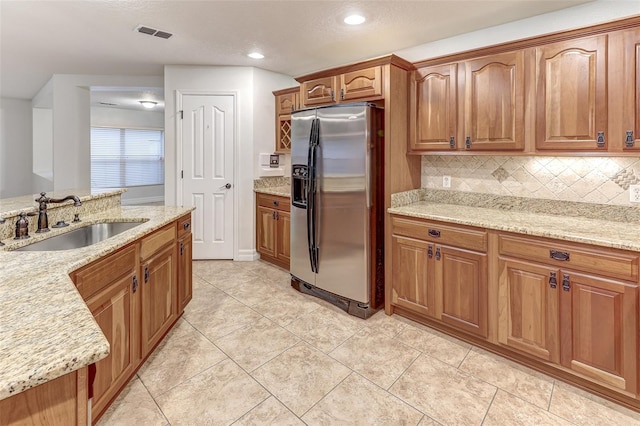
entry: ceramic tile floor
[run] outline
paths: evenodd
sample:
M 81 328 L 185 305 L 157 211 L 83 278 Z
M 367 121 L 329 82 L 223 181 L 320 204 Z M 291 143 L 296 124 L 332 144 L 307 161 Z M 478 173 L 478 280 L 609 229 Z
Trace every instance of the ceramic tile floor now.
M 330 304 L 292 290 L 288 272 L 263 262 L 194 261 L 194 295 L 182 318 L 101 419 L 100 425 L 353 425 L 640 425 L 640 415 L 577 389 L 398 316 L 386 316 L 382 311 L 365 321 L 349 316 Z

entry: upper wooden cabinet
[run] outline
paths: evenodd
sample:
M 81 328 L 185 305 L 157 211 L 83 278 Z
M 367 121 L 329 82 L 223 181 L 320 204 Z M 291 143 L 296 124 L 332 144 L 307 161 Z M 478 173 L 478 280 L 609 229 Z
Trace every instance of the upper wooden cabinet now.
M 555 43 L 536 48 L 537 76 L 536 109 L 536 145 L 537 149 L 578 150 L 607 150 L 607 35 L 598 36 Z
M 302 81 L 300 91 L 301 102 L 305 107 L 336 104 L 342 102 L 351 102 L 361 100 L 376 100 L 383 98 L 383 75 L 382 66 L 375 66 L 352 71 L 348 71 L 340 74 L 320 77 Z
M 289 153 L 291 149 L 291 113 L 301 108 L 300 97 L 300 87 L 294 87 L 273 92 L 275 99 L 275 104 L 276 110 L 275 121 L 275 153 Z
M 457 101 L 458 80 L 457 76 L 458 64 L 448 64 L 447 65 L 421 68 L 412 73 L 411 87 L 410 146 L 410 150 L 441 150 L 456 149 L 457 119 L 458 110 Z
M 498 54 L 460 63 L 422 68 L 415 71 L 412 80 L 410 132 L 410 146 L 412 150 L 522 150 L 524 146 L 524 100 L 525 84 L 524 55 L 522 51 Z
M 623 151 L 635 151 L 640 150 L 640 29 L 624 30 L 609 34 L 609 48 L 608 52 L 610 60 L 609 79 L 609 138 L 612 145 L 619 148 Z

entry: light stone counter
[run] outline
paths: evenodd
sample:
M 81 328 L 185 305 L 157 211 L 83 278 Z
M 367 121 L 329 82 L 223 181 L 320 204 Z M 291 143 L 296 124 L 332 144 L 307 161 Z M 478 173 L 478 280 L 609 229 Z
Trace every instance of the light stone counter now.
M 98 361 L 109 354 L 109 345 L 70 278 L 69 273 L 94 261 L 192 211 L 192 207 L 136 206 L 117 206 L 84 215 L 80 223 L 61 229 L 54 229 L 45 235 L 35 234 L 27 241 L 3 240 L 7 244 L 0 253 L 0 400 Z M 85 248 L 59 251 L 23 252 L 9 251 L 16 247 L 100 221 L 134 221 L 147 220 L 140 225 L 113 237 Z
M 488 208 L 428 201 L 415 201 L 407 205 L 389 208 L 389 213 L 427 219 L 536 236 L 596 245 L 606 247 L 636 251 L 640 251 L 640 222 L 631 223 L 601 219 L 565 216 L 495 208 Z
M 290 198 L 291 194 L 291 188 L 288 186 L 278 186 L 274 187 L 268 187 L 254 188 L 255 193 L 261 193 L 280 196 Z

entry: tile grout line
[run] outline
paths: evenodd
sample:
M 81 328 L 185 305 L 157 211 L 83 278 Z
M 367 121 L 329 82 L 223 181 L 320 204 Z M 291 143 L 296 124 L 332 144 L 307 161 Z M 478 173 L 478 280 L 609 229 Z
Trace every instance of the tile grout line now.
M 171 426 L 171 423 L 166 415 L 162 409 L 159 405 L 156 399 L 149 390 L 137 373 L 136 372 L 136 377 L 137 375 L 138 379 L 148 394 L 151 398 L 158 409 L 169 426 Z
M 490 403 L 488 406 L 481 422 L 481 426 L 485 421 L 492 406 L 494 402 L 498 392 L 501 389 L 496 386 L 496 391 L 495 389 L 494 394 Z

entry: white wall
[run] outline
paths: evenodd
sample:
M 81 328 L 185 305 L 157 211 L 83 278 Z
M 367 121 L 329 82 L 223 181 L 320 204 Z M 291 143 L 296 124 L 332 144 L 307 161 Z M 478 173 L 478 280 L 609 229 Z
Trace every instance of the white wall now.
M 131 128 L 154 129 L 164 130 L 164 112 L 159 112 L 151 110 L 147 111 L 139 111 L 127 109 L 108 107 L 94 107 L 91 107 L 91 127 L 95 126 Z M 147 186 L 130 187 L 122 196 L 122 205 L 134 205 L 153 202 L 164 202 L 164 185 L 151 185 Z
M 174 66 L 169 64 L 165 69 L 165 156 L 165 204 L 170 205 L 182 202 L 177 199 L 177 182 L 176 103 L 176 92 L 198 91 L 210 93 L 234 93 L 236 97 L 236 130 L 235 165 L 236 170 L 235 191 L 237 219 L 236 228 L 236 249 L 234 258 L 238 260 L 256 259 L 254 225 L 254 204 L 253 181 L 257 158 L 255 151 L 268 147 L 268 152 L 272 152 L 274 145 L 274 128 L 275 102 L 271 91 L 290 86 L 293 80 L 289 77 L 274 73 L 249 67 Z
M 558 11 L 540 15 L 525 19 L 424 44 L 394 52 L 399 56 L 413 62 L 492 45 L 564 30 L 574 29 L 640 14 L 640 1 L 636 0 L 611 1 L 607 0 L 600 0 Z
M 275 146 L 276 133 L 275 112 L 275 98 L 272 92 L 276 90 L 297 86 L 298 82 L 291 77 L 262 70 L 263 69 L 255 69 L 254 74 L 254 167 L 254 179 L 260 176 L 259 153 L 273 153 Z M 290 154 L 284 154 L 280 156 L 280 163 L 284 170 L 284 176 L 290 176 Z
M 32 108 L 30 100 L 6 98 L 0 98 L 0 198 L 7 198 L 32 193 L 31 183 L 32 169 Z

